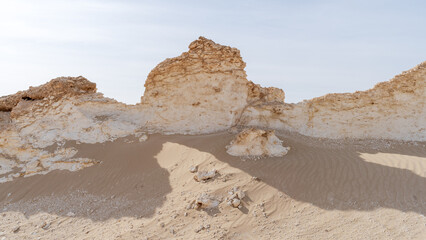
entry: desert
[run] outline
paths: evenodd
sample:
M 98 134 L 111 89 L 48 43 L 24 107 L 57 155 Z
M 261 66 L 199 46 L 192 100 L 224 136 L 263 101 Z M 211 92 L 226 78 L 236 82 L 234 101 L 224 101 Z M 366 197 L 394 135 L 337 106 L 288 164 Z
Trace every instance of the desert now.
M 273 87 L 263 87 L 249 80 L 245 69 L 246 65 L 238 48 L 222 45 L 203 36 L 189 44 L 188 51 L 159 63 L 149 74 L 145 82 L 145 91 L 139 104 L 125 104 L 97 92 L 96 84 L 82 76 L 56 78 L 42 85 L 0 97 L 0 239 L 426 239 L 426 61 L 386 81 L 379 83 L 368 90 L 351 93 L 333 93 L 297 103 L 285 103 L 285 90 Z

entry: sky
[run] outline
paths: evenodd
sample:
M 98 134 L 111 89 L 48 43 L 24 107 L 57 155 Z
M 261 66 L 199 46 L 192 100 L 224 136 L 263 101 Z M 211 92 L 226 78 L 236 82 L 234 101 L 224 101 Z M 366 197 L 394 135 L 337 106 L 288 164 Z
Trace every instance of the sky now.
M 143 85 L 150 70 L 165 59 L 177 56 L 188 50 L 188 45 L 202 35 L 218 43 L 238 48 L 245 62 L 248 79 L 265 87 L 275 86 L 286 92 L 286 102 L 296 102 L 334 92 L 350 92 L 369 89 L 379 82 L 386 81 L 426 60 L 426 0 L 387 1 L 367 0 L 347 1 L 337 0 L 275 1 L 271 0 L 255 1 L 248 0 L 222 1 L 109 1 L 81 0 L 65 1 L 0 0 L 0 96 L 14 93 L 32 86 L 37 86 L 59 76 L 83 76 L 96 83 L 98 90 L 106 96 L 131 104 L 139 102 L 144 90 Z

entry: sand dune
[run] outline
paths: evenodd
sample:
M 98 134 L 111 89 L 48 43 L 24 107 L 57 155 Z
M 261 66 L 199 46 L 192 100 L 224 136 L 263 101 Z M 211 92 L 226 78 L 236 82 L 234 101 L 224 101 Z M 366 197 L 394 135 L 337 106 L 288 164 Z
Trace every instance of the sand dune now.
M 57 170 L 46 174 L 17 179 L 0 185 L 2 231 L 8 238 L 25 239 L 44 238 L 91 239 L 165 239 L 169 238 L 184 239 L 313 239 L 386 239 L 390 238 L 423 239 L 426 235 L 426 171 L 426 149 L 423 143 L 413 144 L 374 140 L 376 149 L 369 148 L 369 141 L 333 142 L 326 140 L 322 141 L 282 132 L 277 134 L 292 150 L 283 157 L 249 159 L 234 157 L 226 153 L 225 147 L 233 138 L 235 134 L 225 133 L 195 136 L 169 135 L 150 135 L 148 141 L 140 142 L 133 138 L 120 139 L 113 142 L 94 144 L 76 144 L 70 141 L 65 145 L 77 148 L 79 157 L 93 158 L 103 162 L 99 164 L 76 172 Z M 188 203 L 204 192 L 224 199 L 231 187 L 240 186 L 246 193 L 242 209 L 233 208 L 222 202 L 217 209 L 207 210 L 187 209 Z M 195 181 L 189 167 L 196 164 L 200 170 L 216 169 L 219 175 L 203 183 Z M 46 223 L 51 223 L 46 231 L 40 226 Z M 194 233 L 201 225 L 210 227 Z M 20 226 L 19 232 L 12 233 L 13 228 Z

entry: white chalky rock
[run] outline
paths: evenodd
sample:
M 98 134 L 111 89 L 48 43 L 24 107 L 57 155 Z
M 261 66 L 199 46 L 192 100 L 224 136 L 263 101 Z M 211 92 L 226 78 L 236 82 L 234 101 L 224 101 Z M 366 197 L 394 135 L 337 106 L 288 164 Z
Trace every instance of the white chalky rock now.
M 239 133 L 233 141 L 227 147 L 227 153 L 233 156 L 254 157 L 268 156 L 273 157 L 281 157 L 287 154 L 291 147 L 286 147 L 282 146 L 282 142 L 275 134 L 273 130 L 265 131 L 265 130 L 250 128 L 251 129 L 246 129 Z
M 209 209 L 217 207 L 220 203 L 220 202 L 217 198 L 206 193 L 203 193 L 196 199 L 194 207 L 196 209 Z
M 245 193 L 237 187 L 235 187 L 229 191 L 228 194 L 229 195 L 227 198 L 227 204 L 235 208 L 240 208 L 242 207 L 242 203 L 241 200 L 245 197 Z
M 214 178 L 216 175 L 217 171 L 214 169 L 210 171 L 201 171 L 197 173 L 194 177 L 195 180 L 199 182 L 208 180 L 209 179 Z
M 191 166 L 189 170 L 190 170 L 191 173 L 194 173 L 198 171 L 198 166 Z

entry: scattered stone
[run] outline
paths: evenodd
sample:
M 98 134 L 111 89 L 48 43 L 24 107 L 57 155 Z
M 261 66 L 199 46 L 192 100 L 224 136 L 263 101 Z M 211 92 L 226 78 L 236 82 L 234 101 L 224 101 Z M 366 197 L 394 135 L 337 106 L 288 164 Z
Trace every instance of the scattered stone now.
M 198 170 L 198 166 L 191 166 L 189 170 L 190 170 L 191 173 L 196 173 Z
M 20 231 L 20 226 L 18 226 L 12 229 L 13 234 L 14 233 L 16 233 Z
M 254 181 L 261 181 L 261 179 L 255 176 L 253 176 L 252 179 Z
M 195 232 L 198 233 L 203 230 L 204 230 L 204 226 L 202 225 L 201 225 L 195 229 Z
M 195 180 L 199 182 L 202 182 L 207 180 L 210 179 L 214 178 L 216 176 L 217 172 L 214 168 L 213 170 L 209 171 L 202 171 L 197 173 L 194 177 Z
M 229 191 L 228 194 L 227 200 L 227 204 L 235 208 L 242 208 L 242 205 L 241 200 L 245 197 L 245 193 L 237 187 L 235 187 Z
M 48 230 L 51 224 L 52 223 L 48 223 L 44 222 L 41 226 L 42 229 L 47 230 Z
M 66 214 L 68 217 L 74 217 L 75 215 L 75 213 L 71 211 Z
M 148 135 L 144 133 L 137 133 L 134 135 L 138 138 L 139 142 L 143 142 L 147 140 L 148 139 Z
M 236 208 L 240 207 L 241 202 L 242 201 L 237 198 L 234 198 L 232 201 L 232 205 L 235 209 Z
M 192 201 L 189 207 L 190 210 L 192 208 L 197 210 L 200 209 L 209 209 L 217 207 L 220 203 L 220 200 L 213 196 L 209 195 L 206 193 L 202 193 L 196 200 Z

